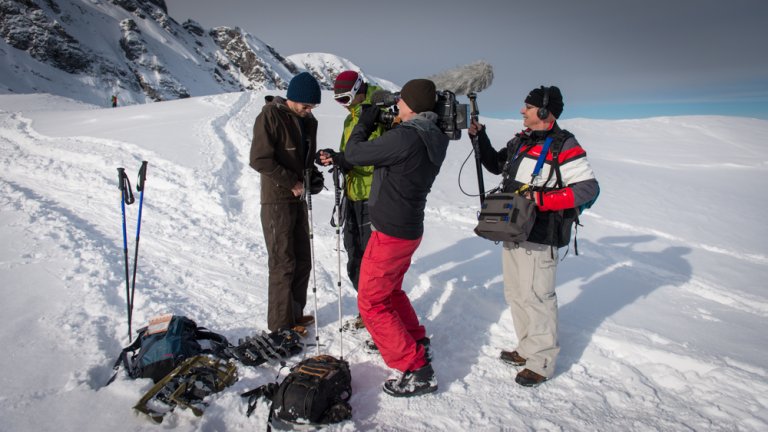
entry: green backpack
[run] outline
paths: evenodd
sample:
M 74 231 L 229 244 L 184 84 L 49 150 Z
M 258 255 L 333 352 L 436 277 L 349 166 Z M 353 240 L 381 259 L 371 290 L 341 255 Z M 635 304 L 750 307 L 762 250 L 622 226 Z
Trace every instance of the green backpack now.
M 122 350 L 113 367 L 115 373 L 109 381 L 113 381 L 121 364 L 123 364 L 130 378 L 150 378 L 156 383 L 164 377 L 186 359 L 201 354 L 212 354 L 222 357 L 227 357 L 222 354 L 230 345 L 224 336 L 210 331 L 202 327 L 198 327 L 194 321 L 183 316 L 167 315 L 150 320 L 149 325 L 139 330 L 139 335 L 132 344 Z M 200 343 L 201 340 L 206 340 L 209 346 L 204 348 Z

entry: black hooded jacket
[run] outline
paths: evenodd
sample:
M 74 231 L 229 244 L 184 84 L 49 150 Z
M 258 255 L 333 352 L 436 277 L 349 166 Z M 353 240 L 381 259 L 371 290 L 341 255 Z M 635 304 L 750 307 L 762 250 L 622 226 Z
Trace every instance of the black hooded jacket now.
M 449 139 L 436 125 L 437 115 L 431 112 L 424 112 L 386 132 L 374 140 L 366 141 L 371 132 L 368 126 L 359 124 L 352 130 L 344 154 L 345 161 L 358 166 L 373 165 L 375 169 L 369 201 L 370 217 L 374 229 L 394 237 L 412 240 L 420 238 L 424 230 L 424 212 L 427 196 L 445 158 Z

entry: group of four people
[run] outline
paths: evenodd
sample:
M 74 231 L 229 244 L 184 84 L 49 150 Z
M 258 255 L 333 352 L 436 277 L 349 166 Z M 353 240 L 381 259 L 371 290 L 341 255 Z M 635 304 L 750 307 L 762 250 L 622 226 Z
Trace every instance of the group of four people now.
M 344 172 L 344 245 L 348 255 L 347 274 L 358 294 L 359 316 L 348 325 L 367 329 L 387 366 L 401 372 L 384 383 L 383 390 L 393 396 L 415 396 L 438 390 L 427 335 L 401 284 L 423 236 L 425 202 L 447 153 L 448 137 L 439 129 L 434 108 L 438 92 L 433 81 L 418 78 L 404 84 L 397 100 L 398 118 L 389 130 L 379 124 L 380 108 L 370 102 L 378 87 L 364 81 L 356 71 L 344 71 L 335 78 L 334 91 L 336 101 L 348 109 L 339 149 L 317 149 L 317 122 L 311 111 L 322 101 L 319 83 L 306 71 L 291 79 L 285 98 L 275 97 L 265 104 L 255 123 L 249 165 L 261 174 L 261 220 L 269 257 L 268 328 L 272 331 L 291 328 L 302 334 L 315 318 L 304 314 L 311 263 L 309 231 L 306 203 L 303 199 L 306 177 L 317 175 L 316 162 L 324 166 L 333 164 Z M 493 174 L 504 174 L 503 190 L 511 193 L 530 181 L 530 166 L 536 164 L 547 137 L 559 139 L 560 152 L 547 155 L 540 181 L 526 192 L 526 197 L 536 202 L 536 221 L 527 242 L 503 242 L 502 259 L 505 297 L 510 305 L 518 341 L 515 351 L 501 351 L 502 361 L 523 367 L 514 380 L 522 386 L 535 386 L 553 377 L 559 346 L 557 335 L 557 303 L 555 291 L 555 274 L 562 237 L 563 212 L 593 201 L 600 189 L 583 150 L 571 133 L 561 130 L 556 121 L 563 109 L 562 95 L 558 87 L 540 87 L 530 92 L 521 111 L 525 128 L 498 151 L 492 147 L 483 125 L 473 121 L 467 131 L 477 142 L 483 166 Z

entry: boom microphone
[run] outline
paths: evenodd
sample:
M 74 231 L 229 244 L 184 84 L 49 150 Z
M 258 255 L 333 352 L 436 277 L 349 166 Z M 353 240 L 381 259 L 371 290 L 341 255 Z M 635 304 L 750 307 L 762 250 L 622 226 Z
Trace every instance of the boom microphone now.
M 438 89 L 448 90 L 458 95 L 465 95 L 482 91 L 491 85 L 494 77 L 492 66 L 486 62 L 481 61 L 476 62 L 439 73 L 428 78 L 433 81 Z

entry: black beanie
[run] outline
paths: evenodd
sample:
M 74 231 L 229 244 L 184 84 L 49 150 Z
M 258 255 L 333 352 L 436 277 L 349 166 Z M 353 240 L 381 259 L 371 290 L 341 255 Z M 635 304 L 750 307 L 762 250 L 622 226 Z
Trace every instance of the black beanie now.
M 309 72 L 302 72 L 292 78 L 289 84 L 286 97 L 293 102 L 318 105 L 321 101 L 321 92 L 320 87 L 316 79 Z
M 436 102 L 436 87 L 433 81 L 426 79 L 415 79 L 407 82 L 403 87 L 400 93 L 400 96 L 410 109 L 417 113 L 419 113 L 433 110 Z
M 559 118 L 563 110 L 564 106 L 562 94 L 559 88 L 555 86 L 551 86 L 547 88 L 548 90 L 548 102 L 546 107 L 555 118 Z M 531 91 L 525 99 L 525 103 L 541 108 L 543 107 L 544 101 L 545 87 L 542 86 Z

